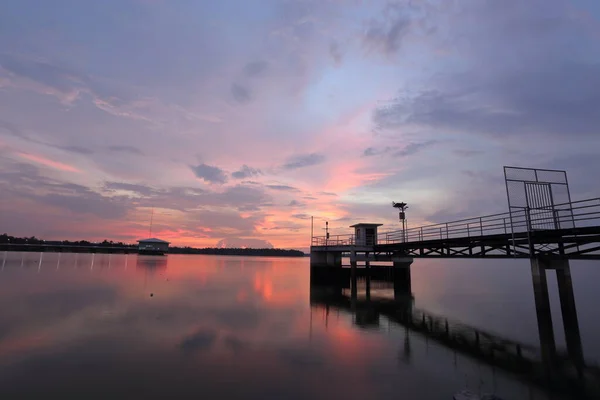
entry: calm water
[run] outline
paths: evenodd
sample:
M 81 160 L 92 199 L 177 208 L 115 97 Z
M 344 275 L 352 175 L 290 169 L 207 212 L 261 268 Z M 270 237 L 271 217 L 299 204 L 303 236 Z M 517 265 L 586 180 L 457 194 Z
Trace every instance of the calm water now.
M 134 255 L 44 254 L 8 253 L 0 271 L 0 398 L 54 397 L 103 398 L 180 398 L 184 397 L 243 398 L 451 399 L 456 391 L 467 388 L 477 392 L 495 393 L 507 399 L 545 399 L 549 397 L 508 374 L 446 348 L 419 334 L 381 318 L 377 326 L 366 329 L 357 326 L 355 317 L 348 311 L 310 304 L 309 261 L 304 259 L 198 256 L 138 257 Z M 522 342 L 539 346 L 529 265 L 521 261 L 466 261 L 416 260 L 412 268 L 412 289 L 417 307 Z M 571 263 L 581 334 L 586 358 L 591 364 L 600 361 L 600 323 L 597 318 L 600 263 Z M 565 345 L 555 279 L 549 274 L 555 333 L 559 348 Z

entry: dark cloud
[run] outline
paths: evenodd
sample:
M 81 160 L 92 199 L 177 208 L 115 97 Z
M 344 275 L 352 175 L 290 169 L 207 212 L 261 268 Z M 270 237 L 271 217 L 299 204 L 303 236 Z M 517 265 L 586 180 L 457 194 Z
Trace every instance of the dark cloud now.
M 272 184 L 265 185 L 265 186 L 270 189 L 279 191 L 283 191 L 300 192 L 300 190 L 294 187 L 286 185 Z
M 48 178 L 40 175 L 39 169 L 28 164 L 14 163 L 0 173 L 0 184 L 5 195 L 9 195 L 15 198 L 26 198 L 47 205 L 62 209 L 68 212 L 94 215 L 102 218 L 111 219 L 124 217 L 132 207 L 127 197 L 120 196 L 106 197 L 84 186 Z
M 410 143 L 403 148 L 393 153 L 393 157 L 406 157 L 417 153 L 423 150 L 436 144 L 438 142 L 435 140 L 429 140 L 429 141 L 417 143 Z
M 35 198 L 39 203 L 59 208 L 67 212 L 92 215 L 105 219 L 115 219 L 124 217 L 127 213 L 129 208 L 127 203 L 120 199 L 114 199 L 108 198 L 91 191 L 86 188 L 82 188 L 71 194 L 67 194 L 49 193 Z
M 323 192 L 318 192 L 318 195 L 327 196 L 339 196 L 335 193 L 331 192 L 325 192 L 321 191 Z
M 372 156 L 385 154 L 395 150 L 397 148 L 393 147 L 387 146 L 385 148 L 381 149 L 377 149 L 373 147 L 370 147 L 364 150 L 363 155 L 363 156 L 368 157 Z
M 68 152 L 85 155 L 89 155 L 94 154 L 94 151 L 90 149 L 83 147 L 73 145 L 69 145 L 67 146 L 52 146 L 57 148 Z
M 294 214 L 290 216 L 293 218 L 299 219 L 303 220 L 306 220 L 312 218 L 307 214 Z
M 317 165 L 323 163 L 325 160 L 325 156 L 321 154 L 315 153 L 310 153 L 312 154 L 301 155 L 290 158 L 283 166 L 284 169 L 291 170 Z
M 261 173 L 263 172 L 259 169 L 252 168 L 246 165 L 244 165 L 239 169 L 241 170 L 236 171 L 231 174 L 233 178 L 238 179 L 244 179 L 263 174 Z
M 329 49 L 329 53 L 336 66 L 340 66 L 342 63 L 342 55 L 338 42 L 334 42 L 330 44 Z
M 238 103 L 243 104 L 247 103 L 251 100 L 252 96 L 250 90 L 246 87 L 242 85 L 237 83 L 233 83 L 231 87 L 231 92 L 234 98 Z
M 307 205 L 304 203 L 296 200 L 292 200 L 288 205 L 290 207 L 304 207 Z
M 156 189 L 146 185 L 121 182 L 105 182 L 100 193 L 86 187 L 41 176 L 40 170 L 32 165 L 7 161 L 0 172 L 0 191 L 4 202 L 15 202 L 25 198 L 34 209 L 24 208 L 23 212 L 3 216 L 2 223 L 6 230 L 28 234 L 58 236 L 71 238 L 78 233 L 71 225 L 76 221 L 89 221 L 86 216 L 93 215 L 107 224 L 117 221 L 122 221 L 138 207 L 154 207 L 163 209 L 160 214 L 167 214 L 169 209 L 184 212 L 186 217 L 184 223 L 178 223 L 176 228 L 190 237 L 212 237 L 216 239 L 232 235 L 243 236 L 252 236 L 257 234 L 257 227 L 263 223 L 265 216 L 260 209 L 272 205 L 271 198 L 265 193 L 265 187 L 238 185 L 216 192 L 190 187 L 174 187 L 162 189 Z M 51 212 L 43 216 L 46 225 L 39 225 L 40 217 L 36 213 L 36 209 L 49 210 L 46 206 L 60 208 L 61 212 Z M 133 200 L 131 195 L 119 194 L 119 191 L 134 192 L 137 196 Z M 250 216 L 245 217 L 239 214 L 244 210 L 252 211 Z M 176 227 L 165 225 L 162 229 L 173 229 Z M 56 216 L 58 223 L 49 223 Z M 26 218 L 27 213 L 36 217 Z M 94 234 L 87 229 L 86 235 Z M 111 235 L 115 238 L 120 235 L 116 233 Z M 211 228 L 203 231 L 204 226 Z
M 265 61 L 258 61 L 254 62 L 250 62 L 244 67 L 244 71 L 247 76 L 253 77 L 260 76 L 264 74 L 268 67 L 268 63 Z
M 13 136 L 23 139 L 29 142 L 45 145 L 51 147 L 65 151 L 78 154 L 86 155 L 90 155 L 95 152 L 91 149 L 75 145 L 59 145 L 53 144 L 27 136 L 18 126 L 7 121 L 0 120 L 0 132 L 4 131 L 7 132 Z
M 6 70 L 14 74 L 39 82 L 60 92 L 65 93 L 72 91 L 75 86 L 84 84 L 87 79 L 68 69 L 42 62 L 16 57 L 6 54 L 0 54 L 0 65 Z
M 210 183 L 214 183 L 223 184 L 227 182 L 227 176 L 225 172 L 220 168 L 202 163 L 196 166 L 190 166 L 195 175 L 199 178 L 205 181 Z
M 425 91 L 411 98 L 397 98 L 391 106 L 375 110 L 373 119 L 378 128 L 389 129 L 397 129 L 403 126 L 416 126 L 450 130 L 456 132 L 488 134 L 499 136 L 509 136 L 521 134 L 595 134 L 600 123 L 600 92 L 592 89 L 600 87 L 600 65 L 571 65 L 561 67 L 545 66 L 536 71 L 523 70 L 510 76 L 498 77 L 494 80 L 470 78 L 464 76 L 448 77 L 449 81 L 453 79 L 464 82 L 465 86 L 458 88 L 450 87 L 439 90 Z
M 600 43 L 580 15 L 576 15 L 566 2 L 555 0 L 533 0 L 527 2 L 508 0 L 504 2 L 464 2 L 453 11 L 450 31 L 437 38 L 440 46 L 462 58 L 465 67 L 458 69 L 450 69 L 434 75 L 417 90 L 401 91 L 389 106 L 378 108 L 372 116 L 378 128 L 397 130 L 410 128 L 473 134 L 485 134 L 505 138 L 523 135 L 595 135 L 600 122 L 600 63 L 588 55 L 600 52 Z
M 103 196 L 84 187 L 78 187 L 69 194 L 50 193 L 39 197 L 38 200 L 43 204 L 49 205 L 76 213 L 85 214 L 89 214 L 108 219 L 117 219 L 126 216 L 131 207 L 125 198 L 120 197 L 112 198 Z
M 401 47 L 403 39 L 410 31 L 414 10 L 414 4 L 407 2 L 390 2 L 384 8 L 382 17 L 379 19 L 371 19 L 369 22 L 363 37 L 364 45 L 370 50 L 378 51 L 386 55 L 391 55 L 397 52 Z
M 223 193 L 213 194 L 205 196 L 211 205 L 213 201 L 218 205 L 239 207 L 244 206 L 263 207 L 269 205 L 272 198 L 266 194 L 263 188 L 259 187 L 240 185 L 227 188 Z
M 0 54 L 0 66 L 14 75 L 31 80 L 44 87 L 33 89 L 48 95 L 48 88 L 52 89 L 50 93 L 69 103 L 85 94 L 91 96 L 94 101 L 95 106 L 109 113 L 115 113 L 110 109 L 124 105 L 128 102 L 134 100 L 136 96 L 128 95 L 122 85 L 108 84 L 107 81 L 102 81 L 68 67 L 41 61 L 34 58 L 4 54 Z M 117 112 L 116 115 L 124 115 Z
M 20 129 L 15 125 L 11 123 L 6 121 L 0 120 L 0 131 L 4 131 L 9 133 L 14 136 L 23 138 L 25 136 L 24 135 Z
M 108 147 L 108 150 L 112 152 L 121 153 L 128 153 L 136 155 L 143 155 L 142 151 L 139 149 L 133 146 L 125 145 L 113 145 Z

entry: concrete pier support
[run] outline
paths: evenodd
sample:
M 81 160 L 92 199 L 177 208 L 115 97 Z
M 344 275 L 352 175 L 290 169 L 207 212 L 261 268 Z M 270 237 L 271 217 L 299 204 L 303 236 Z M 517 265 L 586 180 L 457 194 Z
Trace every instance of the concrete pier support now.
M 547 365 L 552 365 L 556 358 L 556 349 L 552 321 L 546 274 L 547 261 L 535 258 L 531 260 L 531 269 L 535 303 L 542 358 Z
M 366 272 L 366 300 L 368 301 L 370 300 L 371 288 L 371 277 L 370 262 L 368 261 L 365 262 Z
M 539 333 L 543 356 L 545 360 L 551 362 L 555 359 L 556 352 L 546 278 L 546 270 L 552 269 L 556 270 L 558 288 L 564 331 L 568 354 L 577 369 L 581 371 L 584 366 L 584 360 L 581 340 L 569 263 L 568 259 L 531 259 L 531 265 Z
M 576 308 L 573 287 L 571 278 L 569 260 L 560 260 L 555 267 L 556 269 L 558 288 L 566 342 L 569 355 L 579 369 L 584 366 L 584 359 Z
M 356 272 L 357 266 L 356 255 L 353 251 L 351 254 L 350 260 L 351 266 L 351 299 L 354 303 L 355 302 L 357 298 L 357 270 Z
M 393 260 L 393 268 L 394 290 L 394 296 L 397 300 L 404 299 L 412 296 L 411 277 L 411 272 L 410 268 L 413 261 L 413 259 L 409 257 L 403 257 L 401 258 L 397 258 Z
M 342 267 L 342 252 L 324 251 L 311 251 L 310 256 L 310 261 L 311 267 L 323 266 L 332 267 Z

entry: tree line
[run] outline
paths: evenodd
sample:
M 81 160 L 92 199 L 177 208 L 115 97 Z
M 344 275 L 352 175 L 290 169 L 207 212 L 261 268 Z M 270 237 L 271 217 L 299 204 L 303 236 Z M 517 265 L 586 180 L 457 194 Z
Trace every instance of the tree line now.
M 193 254 L 216 255 L 262 256 L 295 257 L 302 257 L 306 255 L 303 252 L 296 250 L 269 248 L 258 249 L 254 248 L 205 248 L 181 247 L 174 246 L 169 248 L 169 253 L 176 254 Z M 91 247 L 132 248 L 137 248 L 137 244 L 130 244 L 105 240 L 101 242 L 90 242 L 85 240 L 75 241 L 70 241 L 66 240 L 60 241 L 48 241 L 31 236 L 32 237 L 14 237 L 5 233 L 0 235 L 0 244 L 9 245 L 56 245 Z

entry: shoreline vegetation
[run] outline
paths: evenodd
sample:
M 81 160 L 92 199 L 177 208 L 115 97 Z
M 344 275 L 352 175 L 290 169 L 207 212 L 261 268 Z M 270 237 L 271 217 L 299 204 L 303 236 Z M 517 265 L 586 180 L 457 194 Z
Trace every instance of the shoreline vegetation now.
M 101 242 L 77 241 L 46 241 L 35 237 L 21 238 L 11 236 L 3 233 L 0 237 L 0 251 L 24 251 L 47 252 L 69 252 L 92 253 L 137 253 L 138 249 L 137 244 L 130 244 L 105 240 Z M 304 252 L 297 250 L 273 248 L 195 248 L 187 246 L 183 247 L 174 246 L 169 248 L 168 254 L 224 255 L 245 256 L 265 256 L 288 257 L 302 257 L 306 256 Z

